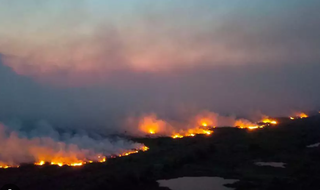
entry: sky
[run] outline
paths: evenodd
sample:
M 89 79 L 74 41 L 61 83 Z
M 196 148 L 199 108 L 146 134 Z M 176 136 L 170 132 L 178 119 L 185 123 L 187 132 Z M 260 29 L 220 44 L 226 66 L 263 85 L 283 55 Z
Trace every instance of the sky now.
M 287 115 L 298 110 L 315 110 L 320 108 L 320 40 L 319 36 L 320 30 L 320 2 L 316 0 L 303 1 L 299 0 L 282 1 L 276 0 L 163 0 L 159 1 L 141 0 L 120 1 L 102 0 L 13 0 L 0 0 L 0 120 L 44 120 L 59 126 L 74 128 L 83 127 L 102 128 L 108 130 L 118 130 L 127 116 L 151 112 L 166 117 L 177 118 L 195 113 L 202 110 L 208 110 L 220 113 L 247 116 L 257 113 L 272 115 Z

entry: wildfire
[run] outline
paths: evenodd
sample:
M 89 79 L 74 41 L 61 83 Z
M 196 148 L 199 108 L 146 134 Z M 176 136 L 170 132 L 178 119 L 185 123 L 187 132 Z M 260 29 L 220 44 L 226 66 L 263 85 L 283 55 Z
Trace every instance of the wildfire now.
M 171 137 L 175 139 L 179 138 L 183 138 L 185 136 L 178 134 L 176 134 Z
M 70 158 L 64 157 L 60 157 L 62 158 L 54 158 L 53 160 L 49 161 L 41 160 L 37 162 L 34 163 L 34 165 L 41 166 L 45 165 L 47 163 L 51 165 L 54 165 L 62 167 L 63 166 L 67 166 L 76 167 L 81 166 L 88 163 L 93 163 L 93 161 L 91 160 L 78 160 Z M 99 155 L 95 160 L 97 161 L 95 162 L 104 162 L 106 161 L 106 157 L 103 157 Z
M 55 165 L 60 167 L 64 166 L 77 167 L 82 166 L 89 163 L 93 163 L 94 161 L 91 160 L 87 161 L 68 162 L 66 161 L 55 161 L 47 162 L 43 160 L 40 161 L 36 162 L 35 161 L 34 165 L 41 166 L 45 165 L 46 163 L 50 163 L 50 165 Z M 143 151 L 143 152 L 148 150 L 150 149 L 146 146 L 143 146 L 143 147 L 137 150 L 133 150 L 126 152 L 120 154 L 116 156 L 111 156 L 111 158 L 127 156 L 138 153 L 139 151 Z M 99 155 L 97 158 L 96 162 L 98 162 L 103 163 L 107 161 L 107 158 Z M 4 165 L 0 165 L 0 168 L 4 168 L 5 169 L 10 167 L 11 166 Z M 60 158 L 60 160 L 63 160 L 63 158 Z M 59 160 L 58 158 L 57 160 Z
M 240 119 L 235 122 L 235 126 L 241 129 L 245 129 L 254 130 L 260 128 L 259 125 L 257 125 L 247 120 L 243 119 Z M 262 126 L 261 126 L 262 128 L 264 127 Z
M 139 122 L 139 127 L 140 131 L 144 132 L 146 134 L 154 135 L 159 133 L 163 131 L 166 127 L 166 123 L 163 121 L 157 118 L 158 117 L 154 114 L 150 114 L 143 117 Z
M 129 155 L 139 153 L 139 151 L 143 151 L 144 152 L 150 149 L 146 146 L 144 146 L 138 150 L 134 150 L 123 153 L 118 155 L 118 157 L 129 156 Z
M 193 137 L 197 135 L 195 134 L 210 135 L 214 132 L 208 129 L 202 129 L 192 130 L 191 128 L 191 130 L 183 135 L 184 134 L 175 134 L 171 136 L 173 139 L 177 139 L 187 137 Z
M 308 116 L 308 115 L 304 113 L 300 113 L 299 116 L 302 120 L 302 118 L 307 118 Z
M 102 163 L 106 162 L 106 157 L 100 158 L 102 157 L 99 157 L 99 161 L 98 162 Z M 92 163 L 92 161 L 89 161 L 89 163 Z
M 267 126 L 272 125 L 277 125 L 278 123 L 279 122 L 273 119 L 268 118 L 264 118 L 266 119 L 262 119 L 259 123 L 258 121 L 256 124 L 244 119 L 237 120 L 235 124 L 235 126 L 241 129 L 245 129 L 252 130 L 261 129 Z
M 259 126 L 251 126 L 247 127 L 249 130 L 254 130 L 259 128 Z
M 45 161 L 40 161 L 33 164 L 40 166 L 41 166 L 45 164 Z
M 214 132 L 210 129 L 215 128 L 214 125 L 215 124 L 214 119 L 215 115 L 213 116 L 208 113 L 198 115 L 191 120 L 189 124 L 181 125 L 181 123 L 170 123 L 164 120 L 159 119 L 155 114 L 144 115 L 140 118 L 138 123 L 140 132 L 142 132 L 147 135 L 160 136 L 168 136 L 174 139 L 178 139 L 186 137 L 193 137 L 199 134 L 210 135 Z
M 88 161 L 79 161 L 75 162 L 59 161 L 55 161 L 47 162 L 51 165 L 56 165 L 60 167 L 65 166 L 77 167 L 82 166 L 89 163 L 93 163 L 95 161 L 90 160 Z M 143 146 L 143 147 L 137 150 L 133 150 L 119 154 L 118 157 L 129 156 L 129 155 L 138 153 L 139 151 L 143 151 L 143 152 L 148 150 L 150 149 L 146 146 Z M 107 158 L 99 155 L 96 162 L 98 162 L 103 163 L 107 161 Z M 46 161 L 42 160 L 38 162 L 33 163 L 35 164 L 33 165 L 41 166 L 46 164 Z M 8 168 L 11 166 L 3 165 L 5 166 L 0 166 L 0 168 Z M 118 156 L 116 156 L 111 156 L 111 158 L 114 158 Z M 63 158 L 60 158 L 60 160 L 63 160 Z M 57 160 L 59 160 L 58 158 Z
M 262 123 L 275 125 L 279 123 L 275 120 L 269 119 L 264 119 L 263 118 Z
M 19 168 L 19 166 L 17 165 L 10 165 L 7 163 L 0 162 L 0 169 L 4 169 L 13 168 Z
M 310 117 L 306 114 L 304 113 L 299 113 L 295 115 L 297 116 L 295 117 L 290 116 L 292 117 L 288 117 L 292 120 L 299 119 L 300 118 L 301 119 Z

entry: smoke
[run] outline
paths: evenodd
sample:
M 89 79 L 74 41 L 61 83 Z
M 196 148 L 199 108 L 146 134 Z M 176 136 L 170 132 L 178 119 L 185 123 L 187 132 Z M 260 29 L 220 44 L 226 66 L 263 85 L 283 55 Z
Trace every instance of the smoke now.
M 42 118 L 54 126 L 59 126 L 64 129 L 84 129 L 109 134 L 127 130 L 135 134 L 144 123 L 155 123 L 159 131 L 168 131 L 175 132 L 189 128 L 180 124 L 196 125 L 187 118 L 193 118 L 204 110 L 219 114 L 210 116 L 217 126 L 234 125 L 234 119 L 220 119 L 221 115 L 235 115 L 245 119 L 260 113 L 272 116 L 289 116 L 294 112 L 315 110 L 320 107 L 320 80 L 319 47 L 319 0 L 282 2 L 274 0 L 266 1 L 214 1 L 200 0 L 196 1 L 178 0 L 151 3 L 145 0 L 125 2 L 126 6 L 134 9 L 124 9 L 123 2 L 99 1 L 101 6 L 96 6 L 85 0 L 76 3 L 69 1 L 34 1 L 29 2 L 2 0 L 0 10 L 1 29 L 0 34 L 0 112 L 0 120 L 15 118 L 32 122 Z M 147 119 L 139 121 L 147 113 L 155 113 Z M 127 124 L 128 115 L 132 117 L 131 125 Z
M 17 166 L 23 163 L 33 163 L 41 161 L 58 164 L 65 164 L 82 163 L 90 161 L 102 161 L 105 156 L 116 155 L 122 154 L 131 150 L 144 148 L 142 144 L 132 142 L 128 140 L 118 137 L 109 137 L 107 138 L 92 132 L 88 133 L 83 130 L 71 132 L 60 132 L 52 127 L 51 125 L 44 121 L 39 121 L 32 129 L 21 126 L 18 122 L 11 123 L 12 128 L 0 123 L 0 166 Z
M 64 1 L 49 1 L 45 3 L 28 3 L 29 9 L 24 8 L 18 3 L 4 3 L 2 17 L 4 24 L 5 32 L 0 33 L 0 52 L 11 57 L 5 58 L 5 64 L 14 69 L 17 73 L 35 78 L 39 81 L 61 85 L 91 85 L 116 80 L 114 74 L 141 73 L 145 72 L 164 75 L 168 72 L 181 72 L 181 70 L 195 70 L 206 66 L 211 70 L 219 69 L 222 65 L 235 66 L 252 65 L 269 66 L 276 70 L 283 65 L 289 66 L 304 64 L 315 64 L 319 58 L 318 50 L 320 42 L 317 35 L 320 31 L 318 21 L 320 17 L 319 11 L 315 7 L 319 7 L 319 2 L 312 0 L 307 2 L 295 1 L 286 2 L 272 1 L 258 1 L 254 3 L 250 1 L 226 3 L 217 1 L 209 2 L 205 0 L 194 2 L 183 2 L 176 0 L 171 2 L 153 3 L 142 1 L 132 3 L 136 9 L 130 14 L 122 9 L 122 3 L 114 3 L 115 9 L 122 10 L 117 14 L 110 10 L 110 4 L 101 2 L 103 8 L 91 7 L 89 1 L 83 1 L 75 3 Z M 23 12 L 23 23 L 18 19 L 22 18 L 12 12 Z M 91 8 L 97 12 L 101 11 L 102 17 L 92 12 Z M 41 12 L 32 13 L 33 8 Z M 40 19 L 38 14 L 42 14 L 44 19 Z M 109 10 L 111 15 L 105 15 Z M 118 20 L 117 15 L 123 19 Z
M 180 120 L 172 120 L 161 118 L 154 113 L 144 114 L 139 117 L 132 116 L 127 118 L 124 130 L 131 135 L 138 136 L 143 136 L 147 135 L 156 137 L 159 136 L 173 136 L 178 134 L 184 136 L 192 135 L 197 134 L 206 134 L 207 129 L 218 127 L 241 127 L 246 128 L 249 126 L 254 126 L 257 124 L 246 119 L 240 118 L 233 116 L 223 116 L 213 112 L 207 111 L 202 111 L 197 114 L 186 119 Z M 260 119 L 263 119 L 262 115 Z

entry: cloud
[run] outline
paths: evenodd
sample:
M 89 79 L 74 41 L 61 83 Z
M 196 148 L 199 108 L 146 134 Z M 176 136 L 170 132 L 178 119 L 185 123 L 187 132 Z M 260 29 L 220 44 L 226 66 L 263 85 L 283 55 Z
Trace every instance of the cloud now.
M 97 19 L 84 2 L 77 4 L 63 2 L 65 9 L 59 9 L 61 2 L 43 4 L 39 7 L 48 12 L 43 19 L 30 19 L 31 25 L 25 23 L 9 25 L 6 31 L 14 31 L 2 34 L 3 38 L 0 42 L 0 51 L 7 55 L 13 55 L 4 60 L 5 64 L 11 67 L 19 74 L 30 76 L 42 82 L 64 85 L 89 85 L 112 79 L 113 72 L 163 73 L 180 71 L 182 69 L 197 69 L 198 67 L 209 66 L 213 69 L 222 65 L 243 65 L 254 64 L 258 65 L 285 64 L 289 65 L 302 64 L 315 64 L 320 57 L 318 53 L 320 44 L 317 35 L 320 31 L 318 23 L 320 16 L 316 8 L 320 4 L 316 1 L 301 2 L 295 1 L 286 3 L 273 1 L 240 2 L 227 3 L 202 1 L 198 3 L 186 2 L 186 8 L 178 9 L 179 1 L 168 2 L 155 5 L 142 1 L 135 4 L 136 9 L 131 12 L 121 12 L 122 19 L 118 20 L 110 15 Z M 22 8 L 22 12 L 26 11 L 26 18 L 39 18 Z M 15 32 L 21 30 L 21 27 L 25 29 L 22 35 Z M 7 8 L 15 9 L 18 5 L 12 5 Z M 3 20 L 10 20 L 11 18 L 4 15 Z M 31 9 L 40 8 L 34 5 Z M 101 10 L 93 6 L 93 10 Z M 59 19 L 64 15 L 66 19 Z M 71 10 L 72 6 L 77 8 Z M 84 19 L 83 15 L 88 15 Z
M 24 22 L 14 22 L 22 16 L 2 13 L 1 19 L 5 20 L 3 30 L 0 34 L 0 50 L 2 54 L 0 62 L 0 119 L 17 118 L 24 120 L 46 120 L 53 125 L 65 128 L 89 128 L 112 133 L 120 130 L 127 117 L 151 113 L 156 113 L 160 118 L 181 119 L 194 115 L 203 110 L 209 110 L 225 115 L 247 116 L 259 112 L 269 115 L 287 115 L 294 111 L 317 109 L 320 105 L 320 91 L 318 70 L 320 70 L 319 57 L 320 42 L 318 36 L 320 32 L 319 21 L 318 1 L 311 0 L 307 2 L 295 1 L 286 2 L 272 1 L 236 1 L 232 2 L 202 1 L 195 3 L 188 2 L 186 7 L 179 9 L 181 1 L 167 2 L 163 4 L 137 3 L 131 11 L 121 9 L 115 18 L 113 14 L 105 15 L 105 6 L 87 8 L 81 3 L 76 7 L 76 11 L 71 10 L 73 3 L 67 2 L 66 9 L 60 9 L 59 3 L 44 4 L 38 12 L 32 13 L 22 6 L 18 6 L 25 17 Z M 17 8 L 17 4 L 12 4 L 7 9 L 12 10 Z M 30 9 L 40 8 L 35 3 Z M 94 10 L 102 14 L 95 14 L 89 11 Z M 38 13 L 44 17 L 39 18 Z

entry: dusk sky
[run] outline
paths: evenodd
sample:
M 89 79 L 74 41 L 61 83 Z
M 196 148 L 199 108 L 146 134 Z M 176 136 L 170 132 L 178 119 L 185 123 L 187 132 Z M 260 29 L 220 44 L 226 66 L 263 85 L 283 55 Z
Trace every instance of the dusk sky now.
M 0 0 L 0 119 L 7 120 L 14 118 L 44 120 L 61 125 L 77 127 L 82 126 L 86 127 L 101 126 L 114 129 L 121 125 L 126 116 L 153 112 L 165 117 L 177 118 L 203 110 L 208 110 L 223 114 L 231 114 L 247 116 L 257 113 L 286 116 L 297 110 L 315 111 L 320 108 L 320 10 L 320 0 L 291 0 L 285 1 L 267 0 L 131 0 L 127 1 L 105 0 Z

